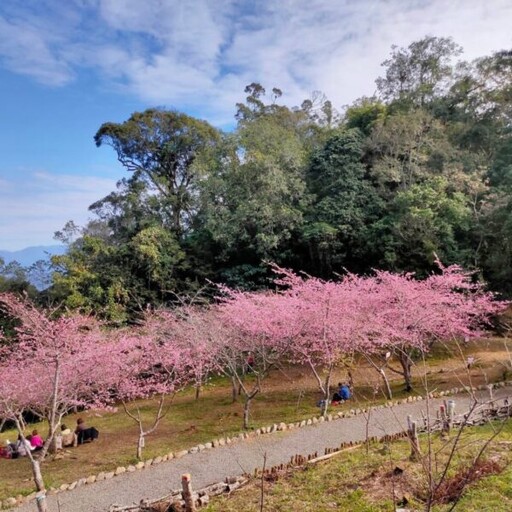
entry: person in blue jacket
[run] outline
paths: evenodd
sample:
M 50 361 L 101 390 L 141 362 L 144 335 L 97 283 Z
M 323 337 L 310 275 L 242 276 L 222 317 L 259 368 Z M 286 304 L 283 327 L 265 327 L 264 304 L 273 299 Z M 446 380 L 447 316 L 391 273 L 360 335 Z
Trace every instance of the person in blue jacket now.
M 342 400 L 345 401 L 350 399 L 351 397 L 351 392 L 349 386 L 346 384 L 342 384 L 339 390 L 339 396 L 340 394 Z
M 342 402 L 350 399 L 351 398 L 351 394 L 349 386 L 346 384 L 338 383 L 338 391 L 334 393 L 332 401 L 336 403 Z

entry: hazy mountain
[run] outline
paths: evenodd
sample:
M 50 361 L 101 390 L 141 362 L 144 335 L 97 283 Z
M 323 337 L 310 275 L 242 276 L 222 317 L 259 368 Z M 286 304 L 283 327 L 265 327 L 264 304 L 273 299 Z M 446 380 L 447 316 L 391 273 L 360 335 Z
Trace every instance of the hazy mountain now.
M 10 251 L 0 250 L 0 257 L 7 264 L 12 261 L 15 260 L 24 267 L 28 267 L 38 260 L 47 260 L 52 255 L 59 255 L 66 252 L 66 246 L 60 245 L 55 245 L 53 246 L 41 246 L 29 247 L 16 251 Z

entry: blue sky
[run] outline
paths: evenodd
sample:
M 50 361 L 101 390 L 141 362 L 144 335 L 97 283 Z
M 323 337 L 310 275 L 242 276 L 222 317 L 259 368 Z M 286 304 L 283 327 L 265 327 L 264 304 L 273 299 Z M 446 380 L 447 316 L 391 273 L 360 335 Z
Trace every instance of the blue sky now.
M 375 91 L 374 80 L 381 71 L 380 64 L 389 54 L 392 43 L 402 46 L 427 35 L 450 36 L 466 50 L 462 57 L 469 60 L 512 45 L 512 1 L 500 0 L 258 0 L 0 0 L 0 8 L 0 214 L 0 249 L 14 250 L 33 245 L 53 244 L 52 235 L 70 218 L 83 225 L 89 216 L 87 206 L 112 190 L 124 173 L 110 148 L 96 148 L 92 137 L 102 123 L 108 121 L 123 122 L 132 112 L 159 105 L 174 108 L 205 119 L 222 128 L 232 126 L 235 102 L 243 100 L 243 86 L 256 80 L 269 88 L 276 86 L 284 91 L 283 100 L 290 105 L 298 105 L 315 90 L 322 90 L 338 109 L 363 95 L 370 95 Z

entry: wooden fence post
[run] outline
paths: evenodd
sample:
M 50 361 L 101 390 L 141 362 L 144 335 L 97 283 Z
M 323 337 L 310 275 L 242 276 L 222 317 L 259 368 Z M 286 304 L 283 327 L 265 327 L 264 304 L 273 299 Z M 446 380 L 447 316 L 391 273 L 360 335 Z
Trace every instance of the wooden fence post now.
M 455 414 L 455 401 L 453 400 L 448 400 L 447 403 L 446 407 L 448 426 L 450 430 L 453 426 L 453 422 Z
M 408 423 L 408 427 L 407 434 L 411 445 L 411 449 L 410 460 L 415 461 L 419 460 L 421 456 L 421 452 L 417 432 L 417 425 L 416 421 L 412 421 L 410 414 L 407 418 Z
M 182 494 L 185 505 L 185 512 L 196 512 L 196 509 L 193 496 L 191 482 L 191 475 L 188 473 L 182 475 Z

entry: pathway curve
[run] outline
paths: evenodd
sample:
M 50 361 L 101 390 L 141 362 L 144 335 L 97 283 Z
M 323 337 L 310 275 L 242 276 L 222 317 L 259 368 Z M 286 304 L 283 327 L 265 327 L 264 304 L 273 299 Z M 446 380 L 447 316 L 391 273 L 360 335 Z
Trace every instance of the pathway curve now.
M 293 455 L 300 454 L 305 455 L 316 452 L 322 456 L 325 448 L 339 446 L 341 442 L 356 441 L 364 441 L 366 431 L 366 422 L 364 414 L 349 418 L 339 419 L 310 426 L 251 438 L 228 445 L 187 455 L 182 458 L 164 462 L 152 467 L 131 473 L 126 473 L 111 479 L 84 486 L 48 497 L 49 510 L 64 512 L 107 512 L 112 504 L 127 505 L 139 503 L 141 499 L 154 499 L 168 494 L 170 490 L 180 488 L 182 473 L 191 473 L 194 487 L 198 489 L 215 482 L 223 481 L 225 477 L 239 475 L 245 472 L 252 473 L 256 467 L 261 467 L 263 463 L 263 455 L 267 453 L 267 467 L 288 462 Z M 426 401 L 419 401 L 375 410 L 371 416 L 369 435 L 379 437 L 405 430 L 407 415 L 420 419 L 426 411 Z M 468 409 L 470 401 L 468 396 L 456 396 L 455 398 L 457 414 Z M 13 509 L 18 512 L 34 512 L 37 506 L 32 502 Z M 503 388 L 495 391 L 495 398 L 503 398 L 512 395 L 512 388 Z M 442 402 L 442 398 L 429 401 L 433 410 L 437 409 Z M 476 395 L 484 400 L 488 395 L 482 392 Z

